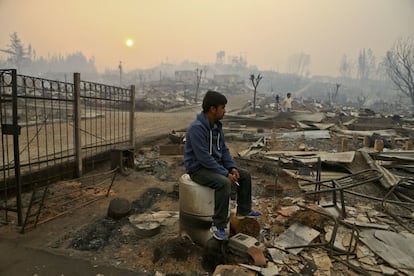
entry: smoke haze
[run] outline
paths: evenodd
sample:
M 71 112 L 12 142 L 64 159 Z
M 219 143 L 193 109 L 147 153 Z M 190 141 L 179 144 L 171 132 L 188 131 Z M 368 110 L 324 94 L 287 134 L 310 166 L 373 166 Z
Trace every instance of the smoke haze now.
M 16 31 L 24 46 L 31 45 L 38 56 L 66 55 L 80 50 L 87 57 L 94 57 L 98 70 L 116 69 L 121 60 L 125 70 L 155 66 L 162 62 L 179 63 L 185 60 L 214 64 L 217 52 L 225 51 L 227 56 L 242 56 L 247 59 L 248 64 L 253 64 L 264 70 L 273 70 L 283 72 L 287 70 L 289 57 L 299 53 L 304 53 L 310 56 L 310 74 L 315 75 L 338 75 L 338 67 L 343 54 L 355 60 L 361 50 L 371 48 L 378 58 L 382 57 L 398 38 L 414 35 L 414 0 L 262 0 L 255 1 L 239 0 L 214 0 L 204 1 L 182 0 L 120 0 L 75 0 L 67 1 L 45 0 L 0 0 L 1 22 L 0 48 L 5 49 L 10 43 L 10 34 Z M 128 38 L 134 41 L 133 47 L 127 47 L 125 43 Z

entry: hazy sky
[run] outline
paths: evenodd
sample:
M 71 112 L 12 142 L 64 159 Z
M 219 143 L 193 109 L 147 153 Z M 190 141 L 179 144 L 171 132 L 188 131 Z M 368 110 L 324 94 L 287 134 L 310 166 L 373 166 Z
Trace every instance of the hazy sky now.
M 11 0 L 0 0 L 0 48 L 4 49 L 10 44 L 9 35 L 15 31 L 26 46 L 30 43 L 36 51 L 37 56 L 62 55 L 80 51 L 88 58 L 94 56 L 99 72 L 108 69 L 116 69 L 121 60 L 126 71 L 135 68 L 146 68 L 165 62 L 180 63 L 185 60 L 207 63 L 215 63 L 216 53 L 222 49 L 228 55 L 241 55 L 247 58 L 247 63 L 256 65 L 263 70 L 271 69 L 282 72 L 286 71 L 288 57 L 303 52 L 311 56 L 310 70 L 312 75 L 321 74 L 337 75 L 340 59 L 345 54 L 355 61 L 361 49 L 370 47 L 379 60 L 399 37 L 414 36 L 414 0 L 226 0 Z M 127 38 L 135 42 L 132 47 L 126 47 Z

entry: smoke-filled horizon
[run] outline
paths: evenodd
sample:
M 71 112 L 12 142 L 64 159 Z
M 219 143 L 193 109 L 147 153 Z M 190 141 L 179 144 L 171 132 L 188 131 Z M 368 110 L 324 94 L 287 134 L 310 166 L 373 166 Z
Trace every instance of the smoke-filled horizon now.
M 173 0 L 128 0 L 116 1 L 112 0 L 64 1 L 45 0 L 29 1 L 0 0 L 0 25 L 2 29 L 0 37 L 0 49 L 6 48 L 10 43 L 10 34 L 16 31 L 24 46 L 30 44 L 36 51 L 37 56 L 65 55 L 80 51 L 89 58 L 94 56 L 99 72 L 108 69 L 116 69 L 121 61 L 125 70 L 155 66 L 162 62 L 179 63 L 186 60 L 204 63 L 215 63 L 217 52 L 224 51 L 227 59 L 231 56 L 243 57 L 250 64 L 258 66 L 261 70 L 289 71 L 289 61 L 294 56 L 302 53 L 310 56 L 309 71 L 311 75 L 338 75 L 340 59 L 345 55 L 355 62 L 362 49 L 372 49 L 378 62 L 400 37 L 414 36 L 414 1 L 410 0 L 349 0 L 345 1 L 335 0 L 259 0 L 254 2 L 245 0 L 207 1 Z

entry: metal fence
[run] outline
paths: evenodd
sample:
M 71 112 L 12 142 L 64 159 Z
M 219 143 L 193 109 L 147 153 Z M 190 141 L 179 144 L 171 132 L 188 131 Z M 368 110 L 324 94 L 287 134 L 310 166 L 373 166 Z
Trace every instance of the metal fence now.
M 0 110 L 1 132 L 0 165 L 0 188 L 2 192 L 0 208 L 6 211 L 17 211 L 20 226 L 22 216 L 21 211 L 22 205 L 21 194 L 24 189 L 32 189 L 40 185 L 46 185 L 56 180 L 81 176 L 85 170 L 92 169 L 99 162 L 108 159 L 108 152 L 117 147 L 134 146 L 134 99 L 135 89 L 133 85 L 129 89 L 85 81 L 81 80 L 79 73 L 74 73 L 72 83 L 58 81 L 22 75 L 18 75 L 14 69 L 0 71 Z M 16 200 L 8 200 L 11 195 L 15 195 Z

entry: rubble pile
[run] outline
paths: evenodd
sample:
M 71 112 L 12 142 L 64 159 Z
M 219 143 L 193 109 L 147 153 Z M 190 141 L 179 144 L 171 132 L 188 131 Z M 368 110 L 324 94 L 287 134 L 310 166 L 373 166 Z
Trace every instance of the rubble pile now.
M 320 104 L 296 103 L 294 112 L 281 112 L 267 100 L 261 98 L 256 113 L 252 112 L 251 102 L 240 109 L 227 113 L 223 121 L 228 144 L 243 144 L 249 147 L 238 149 L 235 158 L 239 165 L 251 169 L 254 181 L 254 203 L 263 215 L 258 219 L 260 230 L 243 227 L 231 217 L 231 227 L 232 235 L 227 243 L 218 245 L 212 240 L 204 251 L 203 259 L 204 269 L 215 270 L 214 274 L 226 275 L 255 273 L 265 275 L 370 275 L 374 274 L 397 275 L 414 275 L 414 186 L 412 141 L 414 125 L 410 118 L 403 116 L 385 116 L 366 109 L 328 107 Z M 169 135 L 169 144 L 179 152 L 184 142 L 185 132 L 172 131 Z M 241 234 L 245 235 L 241 241 L 234 238 Z M 255 174 L 268 176 L 271 180 L 267 180 Z
M 409 118 L 383 116 L 370 110 L 362 110 L 358 112 L 321 112 L 314 108 L 312 112 L 305 110 L 296 110 L 290 113 L 282 113 L 269 110 L 249 116 L 238 114 L 230 114 L 224 119 L 228 137 L 233 141 L 249 142 L 250 146 L 237 152 L 236 160 L 244 166 L 266 172 L 274 177 L 274 183 L 266 184 L 266 193 L 255 196 L 256 207 L 264 213 L 260 220 L 262 228 L 260 236 L 256 237 L 262 244 L 266 265 L 253 265 L 252 260 L 246 265 L 217 267 L 216 274 L 233 269 L 242 273 L 248 270 L 265 275 L 351 275 L 414 275 L 414 178 L 412 141 L 414 126 Z
M 240 166 L 247 167 L 252 173 L 254 181 L 254 204 L 263 214 L 258 220 L 260 227 L 259 232 L 242 226 L 230 218 L 232 235 L 226 244 L 218 245 L 213 241 L 204 249 L 203 260 L 204 269 L 215 270 L 214 275 L 254 274 L 271 275 L 414 275 L 414 187 L 412 137 L 414 126 L 409 119 L 401 120 L 396 124 L 394 118 L 387 118 L 373 112 L 330 112 L 299 110 L 289 113 L 262 110 L 255 114 L 247 112 L 248 106 L 236 113 L 227 114 L 223 122 L 229 144 L 249 145 L 247 148 L 239 148 L 235 157 Z M 173 132 L 169 136 L 169 143 L 181 149 L 185 132 Z M 234 239 L 241 234 L 245 235 L 243 243 Z M 270 180 L 265 180 L 261 175 L 267 175 Z

